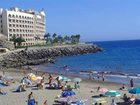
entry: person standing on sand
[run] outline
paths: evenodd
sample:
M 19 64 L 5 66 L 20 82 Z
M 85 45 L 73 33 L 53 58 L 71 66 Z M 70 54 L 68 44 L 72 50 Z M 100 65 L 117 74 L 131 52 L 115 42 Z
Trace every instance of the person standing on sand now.
M 100 78 L 99 72 L 97 75 L 98 82 Z
M 102 72 L 101 76 L 102 74 L 102 81 L 106 81 L 105 80 L 104 72 Z
M 47 84 L 51 85 L 52 83 L 53 77 L 50 73 L 49 75 L 49 79 L 48 77 L 49 81 L 49 83 Z
M 33 92 L 31 92 L 28 96 L 28 104 L 26 105 L 36 105 L 38 104 L 35 104 L 39 102 L 36 102 L 34 96 L 33 97 Z
M 130 79 L 130 87 L 133 88 L 134 87 L 134 83 L 133 79 Z

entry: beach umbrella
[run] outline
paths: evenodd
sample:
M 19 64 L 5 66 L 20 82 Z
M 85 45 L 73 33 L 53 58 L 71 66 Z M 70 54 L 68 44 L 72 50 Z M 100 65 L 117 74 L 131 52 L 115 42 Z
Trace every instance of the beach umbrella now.
M 129 93 L 134 94 L 140 94 L 140 88 L 132 88 L 134 89 L 130 89 L 129 92 Z
M 104 88 L 100 88 L 99 91 L 100 92 L 104 93 L 109 91 L 107 90 L 109 89 Z
M 74 78 L 73 81 L 76 82 L 81 82 L 83 80 L 80 78 Z
M 72 96 L 76 95 L 74 91 L 65 91 L 63 92 L 62 93 L 62 97 L 65 97 Z
M 121 93 L 117 91 L 112 90 L 105 93 L 106 96 L 115 97 L 121 96 Z

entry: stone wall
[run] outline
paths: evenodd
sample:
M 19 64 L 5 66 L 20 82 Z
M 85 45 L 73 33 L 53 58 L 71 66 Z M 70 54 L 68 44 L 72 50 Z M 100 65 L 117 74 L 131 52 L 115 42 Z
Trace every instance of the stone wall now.
M 4 54 L 0 56 L 0 66 L 7 67 L 16 67 L 26 65 L 32 65 L 44 63 L 53 63 L 55 62 L 55 58 L 59 56 L 59 57 L 68 56 L 78 55 L 91 53 L 95 53 L 101 51 L 102 51 L 102 49 L 94 45 L 87 45 L 83 44 L 85 45 L 74 45 L 64 46 L 54 47 L 34 48 L 30 48 L 26 49 L 18 50 Z

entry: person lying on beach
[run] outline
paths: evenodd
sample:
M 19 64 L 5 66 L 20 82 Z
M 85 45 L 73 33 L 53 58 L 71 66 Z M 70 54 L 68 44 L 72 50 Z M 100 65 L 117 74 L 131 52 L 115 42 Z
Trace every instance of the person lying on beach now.
M 126 89 L 125 85 L 124 83 L 120 89 L 121 90 L 127 90 L 127 87 Z
M 26 91 L 24 87 L 24 85 L 19 85 L 19 86 L 15 92 L 22 92 Z

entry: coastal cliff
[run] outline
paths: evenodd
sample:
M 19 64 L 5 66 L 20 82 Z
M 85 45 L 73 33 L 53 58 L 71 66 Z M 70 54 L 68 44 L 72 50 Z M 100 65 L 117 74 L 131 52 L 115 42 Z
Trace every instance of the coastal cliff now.
M 78 44 L 80 45 L 67 45 L 63 46 L 47 47 L 34 48 L 22 49 L 13 51 L 0 55 L 0 66 L 3 67 L 17 67 L 27 65 L 32 65 L 44 63 L 53 63 L 55 62 L 55 58 L 57 57 L 70 56 L 86 54 L 90 53 L 94 53 L 102 51 L 102 48 L 100 48 L 95 45 L 85 44 L 80 44 L 82 45 Z

